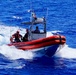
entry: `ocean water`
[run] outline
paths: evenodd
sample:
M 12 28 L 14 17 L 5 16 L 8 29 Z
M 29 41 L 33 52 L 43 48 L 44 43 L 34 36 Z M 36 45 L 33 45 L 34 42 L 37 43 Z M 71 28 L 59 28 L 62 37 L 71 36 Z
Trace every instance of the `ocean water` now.
M 76 75 L 76 37 L 75 39 L 76 35 L 76 1 L 74 0 L 31 0 L 0 0 L 0 75 Z M 47 21 L 47 32 L 48 36 L 52 33 L 58 33 L 65 36 L 66 38 L 66 42 L 65 46 L 52 57 L 48 57 L 39 55 L 34 53 L 30 51 L 25 51 L 19 50 L 14 47 L 8 47 L 7 44 L 11 42 L 10 41 L 9 39 L 12 34 L 15 33 L 16 30 L 20 30 L 20 32 L 23 36 L 25 32 L 25 30 L 28 26 L 21 24 L 21 23 L 25 21 L 29 21 L 31 18 L 31 13 L 29 11 L 33 9 L 35 11 L 38 17 L 45 17 Z

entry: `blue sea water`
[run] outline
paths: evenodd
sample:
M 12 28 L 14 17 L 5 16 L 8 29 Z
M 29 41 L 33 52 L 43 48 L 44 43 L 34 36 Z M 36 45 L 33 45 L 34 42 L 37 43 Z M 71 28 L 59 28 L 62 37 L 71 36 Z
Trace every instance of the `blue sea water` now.
M 0 75 L 76 75 L 76 37 L 75 39 L 76 35 L 76 1 L 74 0 L 31 0 L 0 0 Z M 50 58 L 45 56 L 41 57 L 37 57 L 33 58 L 33 54 L 29 52 L 25 53 L 24 51 L 19 51 L 14 48 L 15 49 L 12 49 L 6 46 L 5 44 L 8 43 L 9 36 L 7 35 L 9 31 L 9 35 L 10 35 L 13 28 L 13 26 L 15 30 L 13 31 L 17 30 L 17 28 L 18 26 L 21 30 L 26 28 L 28 27 L 21 24 L 21 23 L 25 21 L 29 21 L 31 16 L 29 10 L 33 9 L 36 13 L 38 17 L 42 17 L 45 16 L 47 21 L 47 31 L 50 32 L 55 31 L 60 34 L 65 36 L 66 38 L 66 44 L 64 48 L 58 53 L 54 56 Z

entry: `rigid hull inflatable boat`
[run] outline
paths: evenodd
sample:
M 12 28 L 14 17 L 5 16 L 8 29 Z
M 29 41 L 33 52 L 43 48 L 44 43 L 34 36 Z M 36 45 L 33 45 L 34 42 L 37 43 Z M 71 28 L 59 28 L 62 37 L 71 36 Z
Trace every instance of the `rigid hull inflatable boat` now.
M 26 50 L 24 51 L 28 50 L 38 52 L 43 52 L 41 53 L 46 54 L 50 56 L 53 56 L 57 50 L 61 48 L 61 46 L 62 46 L 66 43 L 66 39 L 65 36 L 61 35 L 57 34 L 59 35 L 55 34 L 57 35 L 51 35 L 48 37 L 46 37 L 47 33 L 46 28 L 46 22 L 45 18 L 38 18 L 34 20 L 33 20 L 30 22 L 23 22 L 23 24 L 30 25 L 29 32 L 28 41 L 26 42 L 17 42 L 8 44 L 8 46 L 14 46 L 20 50 Z M 40 25 L 41 23 L 43 27 L 43 31 L 38 32 L 40 33 L 34 33 L 32 30 L 34 25 L 35 26 L 38 25 L 36 26 Z

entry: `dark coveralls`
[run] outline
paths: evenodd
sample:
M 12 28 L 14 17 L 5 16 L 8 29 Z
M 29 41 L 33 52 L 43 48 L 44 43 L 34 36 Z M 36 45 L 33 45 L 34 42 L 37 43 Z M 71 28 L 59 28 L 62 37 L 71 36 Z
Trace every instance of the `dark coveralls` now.
M 23 39 L 23 43 L 24 42 L 28 41 L 28 32 L 24 35 Z

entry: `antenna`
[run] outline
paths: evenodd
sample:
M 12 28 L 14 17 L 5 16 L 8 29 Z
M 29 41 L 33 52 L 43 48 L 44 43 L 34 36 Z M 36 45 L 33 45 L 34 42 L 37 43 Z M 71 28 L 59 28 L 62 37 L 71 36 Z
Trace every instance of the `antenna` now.
M 46 16 L 46 20 L 48 16 L 48 9 L 47 7 Z

